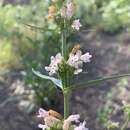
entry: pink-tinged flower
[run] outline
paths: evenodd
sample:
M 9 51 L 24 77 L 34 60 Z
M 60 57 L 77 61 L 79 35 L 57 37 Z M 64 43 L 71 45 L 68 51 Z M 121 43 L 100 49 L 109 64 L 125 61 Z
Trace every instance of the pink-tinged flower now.
M 69 19 L 71 19 L 74 14 L 74 6 L 73 1 L 72 3 L 71 1 L 67 3 L 66 7 L 62 7 L 62 9 L 60 11 L 62 17 Z
M 83 64 L 83 63 L 80 59 L 80 58 L 82 54 L 82 53 L 79 49 L 76 53 L 76 54 L 71 53 L 67 62 L 69 65 L 75 68 L 74 73 L 75 74 L 77 75 L 78 74 L 81 72 L 82 72 L 81 66 L 82 68 Z
M 69 130 L 69 128 L 72 122 L 74 122 L 78 123 L 79 121 L 80 115 L 78 114 L 74 115 L 70 115 L 66 120 L 64 120 L 63 126 L 63 130 Z
M 83 70 L 82 71 L 83 63 L 85 63 L 90 62 L 90 58 L 92 57 L 88 52 L 82 55 L 82 54 L 81 50 L 78 50 L 75 54 L 71 53 L 70 53 L 68 61 L 67 60 L 68 65 L 72 66 L 72 68 L 73 66 L 75 70 L 74 71 L 75 76 L 76 75 L 82 72 Z
M 48 129 L 49 128 L 53 126 L 59 122 L 60 120 L 57 118 L 51 115 L 50 115 L 49 111 L 43 110 L 45 109 L 40 108 L 38 112 L 39 114 L 37 117 L 43 118 L 42 119 L 44 122 L 44 124 L 39 124 L 38 127 L 41 128 L 42 128 L 42 130 Z
M 37 117 L 44 118 L 48 116 L 49 116 L 49 115 L 48 111 L 44 110 L 45 109 L 40 108 L 38 112 L 38 113 Z
M 69 58 L 67 62 L 69 65 L 75 68 L 80 68 L 78 67 L 82 65 L 82 62 L 78 62 L 80 61 L 80 56 L 81 58 L 82 53 L 79 49 L 76 53 L 77 54 L 70 53 Z
M 82 28 L 82 26 L 79 19 L 75 19 L 77 20 L 74 20 L 72 24 L 72 28 L 78 31 L 80 28 L 81 26 Z
M 43 130 L 45 130 L 49 128 L 48 126 L 41 124 L 40 124 L 37 126 Z
M 90 62 L 90 58 L 92 58 L 92 55 L 88 54 L 90 53 L 88 52 L 86 53 L 80 57 L 81 60 L 86 63 L 89 62 Z
M 58 65 L 62 62 L 63 58 L 61 55 L 61 53 L 59 53 L 54 57 L 55 56 L 51 56 L 51 61 L 50 65 L 45 67 L 46 71 L 50 72 L 49 73 L 49 75 L 51 75 L 55 74 L 58 70 Z
M 73 2 L 69 2 L 68 4 L 67 2 L 67 7 L 66 14 L 67 18 L 71 19 L 70 18 L 74 15 L 74 6 Z
M 79 126 L 75 127 L 74 130 L 87 130 L 89 129 L 85 127 L 86 124 L 85 120 L 84 122 L 79 124 Z
M 80 118 L 80 115 L 78 114 L 74 114 L 76 115 L 71 115 L 65 120 L 69 122 L 74 122 L 78 123 Z

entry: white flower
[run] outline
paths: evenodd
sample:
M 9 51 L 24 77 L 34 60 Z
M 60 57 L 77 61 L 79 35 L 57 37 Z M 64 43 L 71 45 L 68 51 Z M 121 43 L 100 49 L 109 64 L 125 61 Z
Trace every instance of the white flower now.
M 49 115 L 48 111 L 44 110 L 45 109 L 40 108 L 38 112 L 38 113 L 37 117 L 44 118 L 48 116 L 49 116 Z
M 88 52 L 82 55 L 82 53 L 79 49 L 76 53 L 77 54 L 70 53 L 68 61 L 67 60 L 68 65 L 72 66 L 72 68 L 73 66 L 75 70 L 74 71 L 75 76 L 76 75 L 82 72 L 83 63 L 85 63 L 90 62 L 90 58 L 92 57 Z
M 80 28 L 81 26 L 82 28 L 82 26 L 79 19 L 75 19 L 77 20 L 74 20 L 72 24 L 72 28 L 78 31 Z
M 60 120 L 55 117 L 52 116 L 48 113 L 50 112 L 43 109 L 41 107 L 38 112 L 39 113 L 37 117 L 38 117 L 42 118 L 45 124 L 43 125 L 44 124 L 39 124 L 38 127 L 41 128 L 42 128 L 42 130 L 48 129 L 49 128 L 53 126 L 60 121 Z
M 70 53 L 69 58 L 67 62 L 69 65 L 75 68 L 79 68 L 79 66 L 82 66 L 82 62 L 78 62 L 80 61 L 80 56 L 81 58 L 82 53 L 79 49 L 76 53 L 77 54 Z
M 86 63 L 89 62 L 90 62 L 90 58 L 92 58 L 92 54 L 91 56 L 88 52 L 86 53 L 80 57 L 81 60 Z
M 55 74 L 58 70 L 58 63 L 59 65 L 62 61 L 63 57 L 62 58 L 61 53 L 59 53 L 54 57 L 55 56 L 51 56 L 51 61 L 50 65 L 45 67 L 46 71 L 50 72 L 49 73 L 49 75 L 51 75 Z
M 75 122 L 78 123 L 79 121 L 80 115 L 78 114 L 74 115 L 70 115 L 65 121 L 64 119 L 63 130 L 69 130 L 69 128 L 71 124 L 71 122 Z
M 82 69 L 76 69 L 74 72 L 75 75 L 77 75 L 83 71 Z
M 79 122 L 80 115 L 78 114 L 74 114 L 76 115 L 70 115 L 66 120 L 66 121 L 71 122 Z
M 43 130 L 44 130 L 50 127 L 47 126 L 42 124 L 39 124 L 38 127 L 42 129 Z
M 86 123 L 84 120 L 84 122 L 79 124 L 80 125 L 73 129 L 76 130 L 87 130 L 89 129 L 85 127 Z

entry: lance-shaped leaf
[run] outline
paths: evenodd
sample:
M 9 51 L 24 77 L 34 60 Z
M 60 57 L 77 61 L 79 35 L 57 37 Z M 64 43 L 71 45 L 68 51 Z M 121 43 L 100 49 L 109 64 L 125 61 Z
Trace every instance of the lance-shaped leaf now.
M 117 75 L 106 77 L 100 78 L 98 79 L 86 81 L 88 80 L 85 81 L 82 81 L 82 82 L 75 85 L 71 85 L 73 86 L 69 89 L 73 90 L 85 88 L 90 86 L 98 84 L 105 81 L 117 79 L 130 76 L 130 73 L 128 74 Z
M 21 23 L 24 24 L 26 26 L 27 26 L 34 29 L 44 30 L 44 28 L 43 27 L 39 27 L 25 23 Z
M 43 78 L 44 79 L 50 80 L 57 86 L 61 89 L 63 88 L 62 85 L 62 84 L 61 80 L 57 79 L 56 78 L 45 75 L 41 74 L 40 72 L 36 71 L 33 69 L 32 68 L 33 73 L 39 77 Z

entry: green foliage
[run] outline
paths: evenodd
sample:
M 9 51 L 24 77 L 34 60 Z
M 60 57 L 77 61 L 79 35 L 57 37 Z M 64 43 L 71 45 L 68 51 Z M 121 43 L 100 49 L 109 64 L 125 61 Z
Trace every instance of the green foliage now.
M 130 21 L 129 18 L 130 20 L 129 7 L 130 1 L 128 0 L 112 0 L 114 1 L 110 1 L 108 5 L 107 5 L 102 8 L 103 12 L 102 17 L 103 19 L 104 29 L 110 31 L 108 30 L 112 31 L 115 31 L 121 28 L 126 27 L 130 25 Z
M 1 41 L 0 50 L 0 68 L 3 72 L 3 73 L 13 68 L 15 69 L 19 68 L 23 70 L 24 72 L 24 76 L 25 82 L 35 90 L 36 102 L 36 103 L 41 105 L 46 104 L 46 106 L 55 105 L 56 101 L 55 100 L 56 90 L 53 89 L 53 87 L 47 87 L 50 86 L 54 86 L 49 82 L 47 82 L 40 79 L 33 74 L 31 70 L 33 68 L 37 69 L 42 68 L 47 64 L 48 64 L 50 55 L 53 54 L 59 50 L 58 46 L 59 42 L 58 30 L 56 30 L 56 26 L 55 23 L 48 23 L 46 20 L 46 16 L 47 6 L 48 2 L 43 2 L 43 0 L 39 0 L 38 2 L 34 0 L 30 5 L 19 6 L 21 5 L 14 6 L 12 5 L 6 5 L 2 7 L 0 7 L 0 43 Z M 27 26 L 27 24 L 41 27 L 41 29 L 38 29 L 34 27 Z
M 123 28 L 129 28 L 130 26 L 130 17 L 129 8 L 130 0 L 86 0 L 82 0 L 82 2 L 79 0 L 75 1 L 78 3 L 78 9 L 77 13 L 82 19 L 84 23 L 85 24 L 86 24 L 93 27 L 93 26 L 100 27 L 104 30 L 108 32 L 114 32 L 118 31 Z
M 58 102 L 56 100 L 55 102 L 56 89 L 55 91 L 53 87 L 50 86 L 54 86 L 53 84 L 48 81 L 40 79 L 33 74 L 31 70 L 32 68 L 36 69 L 40 69 L 44 70 L 44 66 L 49 62 L 51 54 L 52 54 L 56 53 L 59 49 L 58 47 L 59 41 L 58 30 L 56 30 L 56 26 L 57 27 L 55 23 L 49 23 L 46 19 L 46 11 L 49 3 L 41 1 L 34 1 L 33 0 L 32 5 L 28 6 L 31 8 L 26 7 L 29 9 L 29 13 L 27 17 L 21 17 L 19 21 L 23 24 L 21 25 L 26 27 L 23 28 L 27 30 L 26 31 L 24 35 L 25 36 L 27 41 L 30 45 L 30 51 L 26 51 L 26 49 L 23 49 L 21 52 L 23 60 L 23 61 L 27 75 L 25 77 L 26 83 L 32 86 L 32 87 L 35 91 L 37 103 L 41 105 L 46 104 L 46 106 L 56 105 L 54 104 Z M 25 54 L 26 52 L 26 56 Z
M 19 62 L 20 56 L 21 55 L 18 55 L 16 56 L 13 50 L 14 50 L 12 45 L 11 45 L 10 41 L 5 39 L 1 39 L 0 42 L 0 70 L 2 75 L 5 71 L 6 70 L 7 72 L 10 67 L 13 68 L 17 66 L 20 66 Z

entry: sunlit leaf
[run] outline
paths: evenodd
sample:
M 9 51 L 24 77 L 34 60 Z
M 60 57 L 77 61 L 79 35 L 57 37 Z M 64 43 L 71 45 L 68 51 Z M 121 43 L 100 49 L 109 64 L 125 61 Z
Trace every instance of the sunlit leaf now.
M 40 72 L 36 71 L 33 69 L 32 68 L 33 73 L 39 77 L 43 78 L 44 79 L 50 80 L 57 86 L 61 89 L 63 88 L 62 85 L 61 80 L 57 79 L 56 78 L 45 75 L 41 74 Z

